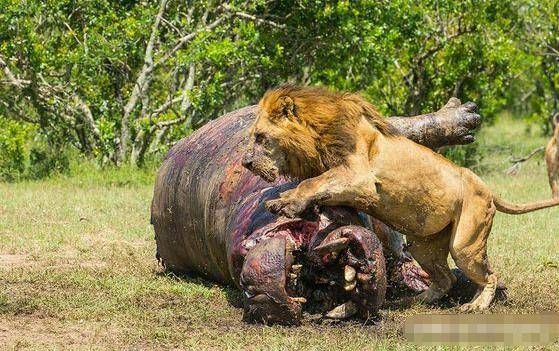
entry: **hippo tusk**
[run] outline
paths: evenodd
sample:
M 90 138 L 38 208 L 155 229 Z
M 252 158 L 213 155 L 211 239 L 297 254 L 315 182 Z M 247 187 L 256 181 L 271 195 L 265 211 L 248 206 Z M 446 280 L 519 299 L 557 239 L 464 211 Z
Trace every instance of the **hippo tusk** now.
M 344 268 L 344 278 L 346 282 L 352 282 L 355 280 L 356 276 L 356 271 L 352 266 L 346 265 Z
M 357 313 L 357 307 L 353 301 L 348 301 L 334 308 L 325 315 L 325 317 L 335 319 L 346 319 L 351 317 Z
M 337 254 L 343 250 L 348 247 L 350 239 L 348 238 L 342 237 L 344 238 L 335 239 L 327 243 L 318 246 L 314 248 L 314 251 L 320 254 L 335 253 Z

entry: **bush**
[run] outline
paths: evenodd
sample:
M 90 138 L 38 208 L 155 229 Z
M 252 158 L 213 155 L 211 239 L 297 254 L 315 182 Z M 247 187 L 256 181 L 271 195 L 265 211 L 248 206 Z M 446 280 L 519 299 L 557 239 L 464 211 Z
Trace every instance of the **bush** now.
M 43 142 L 38 142 L 31 147 L 29 157 L 29 165 L 26 174 L 26 178 L 35 180 L 40 179 L 47 178 L 56 173 L 60 174 L 65 173 L 69 170 L 69 160 L 68 153 L 60 150 Z
M 0 181 L 6 181 L 11 182 L 29 179 L 33 180 L 46 178 L 56 173 L 64 173 L 68 171 L 69 167 L 69 160 L 68 153 L 50 145 L 36 132 L 36 128 L 30 124 L 6 119 L 0 116 Z
M 479 149 L 478 142 L 472 144 L 450 147 L 445 149 L 442 154 L 453 162 L 460 166 L 469 168 L 475 171 L 481 171 L 481 163 L 483 156 Z
M 0 181 L 16 181 L 22 179 L 25 175 L 26 168 L 29 157 L 27 143 L 34 128 L 29 125 L 0 117 Z

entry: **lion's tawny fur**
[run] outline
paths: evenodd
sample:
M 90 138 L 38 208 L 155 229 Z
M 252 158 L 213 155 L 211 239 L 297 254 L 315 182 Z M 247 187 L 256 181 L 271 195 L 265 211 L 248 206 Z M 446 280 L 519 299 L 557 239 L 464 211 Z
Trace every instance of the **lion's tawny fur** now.
M 297 150 L 288 154 L 287 162 L 292 176 L 303 179 L 318 175 L 326 170 L 344 163 L 348 155 L 355 152 L 355 144 L 356 136 L 353 132 L 363 116 L 367 118 L 371 124 L 385 136 L 393 136 L 397 134 L 395 128 L 382 117 L 375 107 L 364 99 L 361 95 L 353 93 L 340 93 L 321 87 L 301 87 L 293 85 L 283 85 L 277 88 L 267 91 L 259 103 L 260 108 L 265 114 L 260 118 L 267 118 L 273 123 L 282 128 L 281 147 L 287 150 Z
M 557 113 L 553 116 L 554 126 L 554 133 L 552 137 L 549 141 L 546 147 L 545 157 L 547 166 L 548 177 L 550 186 L 552 191 L 552 196 L 555 198 L 559 198 L 559 113 Z

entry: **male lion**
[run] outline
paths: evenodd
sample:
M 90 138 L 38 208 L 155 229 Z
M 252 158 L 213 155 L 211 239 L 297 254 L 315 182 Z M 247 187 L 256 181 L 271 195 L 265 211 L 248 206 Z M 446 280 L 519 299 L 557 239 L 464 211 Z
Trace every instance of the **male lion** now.
M 554 126 L 554 134 L 553 136 L 547 145 L 546 150 L 545 156 L 550 186 L 552 191 L 552 195 L 555 199 L 559 197 L 559 113 L 556 113 L 553 118 Z
M 243 160 L 243 165 L 269 182 L 283 174 L 303 180 L 296 188 L 286 191 L 278 199 L 267 201 L 266 206 L 272 212 L 289 217 L 295 217 L 311 205 L 350 206 L 369 214 L 407 235 L 412 255 L 433 280 L 430 288 L 418 296 L 417 301 L 432 303 L 444 295 L 456 281 L 447 263 L 449 251 L 458 267 L 479 287 L 475 299 L 461 307 L 464 311 L 488 308 L 495 295 L 497 277 L 490 267 L 487 256 L 487 240 L 496 210 L 511 214 L 525 213 L 559 204 L 559 199 L 521 205 L 507 203 L 494 195 L 481 179 L 468 169 L 460 167 L 433 151 L 397 134 L 388 122 L 381 118 L 375 107 L 356 94 L 333 92 L 322 88 L 285 85 L 267 92 L 261 100 L 257 119 L 251 128 L 250 147 Z

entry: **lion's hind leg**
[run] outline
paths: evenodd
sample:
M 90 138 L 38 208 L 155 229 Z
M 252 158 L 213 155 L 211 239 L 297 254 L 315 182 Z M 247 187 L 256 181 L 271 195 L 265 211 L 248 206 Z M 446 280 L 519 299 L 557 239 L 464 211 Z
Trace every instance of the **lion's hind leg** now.
M 555 198 L 559 198 L 559 158 L 557 161 L 558 164 L 551 166 L 556 168 L 552 170 L 549 170 L 549 181 L 552 192 L 552 197 Z
M 546 153 L 545 157 L 547 166 L 548 177 L 550 186 L 552 191 L 552 197 L 555 198 L 559 197 L 559 141 L 557 137 L 553 137 L 548 145 L 546 149 Z
M 496 210 L 491 198 L 480 196 L 464 202 L 461 216 L 451 237 L 450 248 L 450 252 L 458 267 L 474 282 L 478 285 L 478 291 L 470 303 L 464 304 L 461 308 L 462 311 L 484 310 L 488 308 L 495 296 L 498 281 L 497 277 L 491 269 L 488 261 L 487 252 L 487 241 L 492 225 L 494 215 Z
M 428 273 L 431 281 L 429 288 L 425 291 L 413 298 L 414 301 L 428 304 L 432 304 L 436 302 L 445 295 L 451 288 L 456 280 L 448 265 L 447 261 L 449 253 L 450 231 L 450 226 L 439 233 L 425 238 L 408 236 L 409 249 L 411 254 L 421 267 L 424 270 Z

